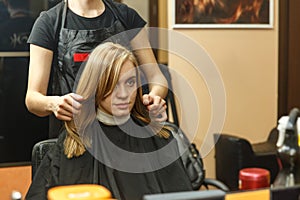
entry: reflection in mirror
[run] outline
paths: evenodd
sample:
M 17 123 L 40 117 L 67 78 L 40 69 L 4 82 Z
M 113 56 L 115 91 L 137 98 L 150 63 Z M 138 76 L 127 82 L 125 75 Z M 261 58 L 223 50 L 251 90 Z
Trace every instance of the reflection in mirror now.
M 35 19 L 41 11 L 46 9 L 54 1 L 38 0 L 0 0 L 0 87 L 0 165 L 4 163 L 14 163 L 29 162 L 31 159 L 31 151 L 34 144 L 39 141 L 46 138 L 48 133 L 48 118 L 41 118 L 29 113 L 25 105 L 25 95 L 26 91 L 29 61 L 29 45 L 26 43 Z
M 6 7 L 3 2 L 4 1 L 0 1 L 0 23 L 6 19 L 7 19 L 9 15 Z

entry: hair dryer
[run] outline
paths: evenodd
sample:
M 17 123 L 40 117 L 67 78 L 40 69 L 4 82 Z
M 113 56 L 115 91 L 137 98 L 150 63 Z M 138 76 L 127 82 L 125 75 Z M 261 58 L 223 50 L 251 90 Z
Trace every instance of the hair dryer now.
M 288 118 L 282 119 L 280 120 L 278 125 L 279 135 L 277 143 L 277 149 L 278 155 L 282 164 L 282 168 L 278 174 L 275 180 L 273 185 L 274 187 L 281 186 L 292 186 L 300 182 L 299 172 L 297 172 L 299 167 L 300 167 L 298 162 L 299 158 L 298 134 L 297 121 L 299 114 L 299 108 L 293 108 L 290 112 Z

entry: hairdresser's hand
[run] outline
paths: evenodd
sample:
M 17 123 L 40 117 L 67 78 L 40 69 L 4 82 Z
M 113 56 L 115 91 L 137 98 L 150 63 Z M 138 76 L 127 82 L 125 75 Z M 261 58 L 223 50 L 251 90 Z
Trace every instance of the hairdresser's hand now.
M 143 104 L 148 107 L 146 108 L 149 110 L 150 116 L 152 119 L 153 117 L 155 121 L 159 122 L 163 122 L 167 120 L 167 116 L 166 109 L 167 108 L 165 100 L 163 99 L 159 96 L 154 95 L 150 93 L 148 94 L 143 95 Z
M 57 119 L 65 121 L 69 121 L 72 120 L 74 114 L 78 114 L 81 108 L 81 102 L 83 101 L 83 97 L 74 93 L 68 93 L 70 94 L 65 94 L 67 95 L 57 97 L 56 101 L 53 106 L 53 112 Z

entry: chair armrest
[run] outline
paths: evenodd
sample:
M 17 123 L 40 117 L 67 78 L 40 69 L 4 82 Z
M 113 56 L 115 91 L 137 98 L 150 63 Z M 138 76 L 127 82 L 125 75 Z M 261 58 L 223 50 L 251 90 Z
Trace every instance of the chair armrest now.
M 220 181 L 215 179 L 205 178 L 203 184 L 207 189 L 209 187 L 207 186 L 212 186 L 217 187 L 215 188 L 225 191 L 223 192 L 228 192 L 229 190 L 229 189 L 225 184 Z

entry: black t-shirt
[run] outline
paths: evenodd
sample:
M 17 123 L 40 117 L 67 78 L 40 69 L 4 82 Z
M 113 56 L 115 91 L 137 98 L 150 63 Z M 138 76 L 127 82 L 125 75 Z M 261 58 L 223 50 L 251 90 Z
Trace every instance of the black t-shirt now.
M 66 3 L 62 2 L 47 11 L 42 12 L 35 22 L 28 40 L 28 43 L 36 45 L 53 51 L 52 70 L 50 76 L 50 83 L 48 89 L 48 94 L 62 94 L 67 92 L 61 92 L 59 87 L 66 83 L 62 83 L 58 81 L 66 79 L 57 76 L 62 76 L 61 73 L 55 73 L 58 61 L 58 43 L 60 30 L 62 25 L 63 11 L 65 4 Z M 76 14 L 69 9 L 67 9 L 66 17 L 64 27 L 65 28 L 73 30 L 100 30 L 104 28 L 109 28 L 116 24 L 118 19 L 126 30 L 141 28 L 145 26 L 145 21 L 140 17 L 136 11 L 130 8 L 126 4 L 117 3 L 111 0 L 102 0 L 105 4 L 105 11 L 101 15 L 94 18 L 88 18 L 82 17 Z M 49 133 L 50 137 L 56 137 L 60 130 L 62 124 L 52 115 L 50 119 Z M 69 80 L 73 77 L 67 80 L 70 87 L 73 87 L 73 82 Z M 134 35 L 138 32 L 134 31 Z M 116 29 L 116 34 L 118 33 Z M 104 40 L 108 38 L 103 38 Z
M 56 10 L 63 7 L 63 2 L 57 5 L 49 10 L 42 12 L 35 22 L 28 40 L 28 43 L 37 45 L 53 51 L 57 51 L 57 44 L 59 33 L 61 26 L 61 17 L 58 19 Z M 94 18 L 88 18 L 82 17 L 76 14 L 69 9 L 67 11 L 67 15 L 66 19 L 65 28 L 69 29 L 78 30 L 93 30 L 97 29 L 110 27 L 117 19 L 107 5 L 104 12 L 101 15 Z M 122 18 L 126 26 L 127 30 L 144 27 L 146 23 L 137 12 L 133 9 L 124 4 L 113 2 L 116 8 L 118 9 L 120 16 L 117 17 Z

